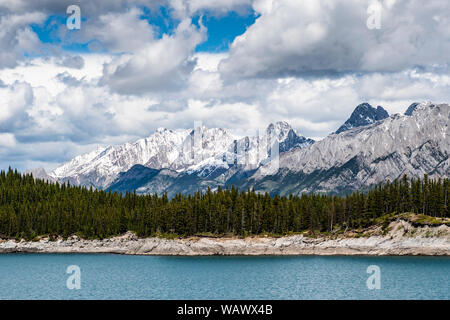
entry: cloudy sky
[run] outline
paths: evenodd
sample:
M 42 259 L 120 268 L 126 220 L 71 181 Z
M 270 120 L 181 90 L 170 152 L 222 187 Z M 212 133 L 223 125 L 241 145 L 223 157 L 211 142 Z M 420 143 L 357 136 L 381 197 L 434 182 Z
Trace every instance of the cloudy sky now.
M 150 135 L 158 126 L 173 129 L 192 127 L 196 120 L 209 127 L 224 127 L 238 130 L 265 128 L 270 122 L 285 120 L 306 137 L 321 138 L 337 129 L 359 103 L 367 101 L 375 106 L 382 105 L 391 113 L 403 112 L 414 101 L 450 102 L 450 2 L 446 0 L 316 0 L 310 1 L 288 0 L 48 0 L 0 0 L 0 168 L 14 167 L 20 170 L 39 167 L 49 170 L 79 154 L 93 150 L 98 146 L 128 142 Z M 81 29 L 67 29 L 67 7 L 76 4 L 81 8 Z

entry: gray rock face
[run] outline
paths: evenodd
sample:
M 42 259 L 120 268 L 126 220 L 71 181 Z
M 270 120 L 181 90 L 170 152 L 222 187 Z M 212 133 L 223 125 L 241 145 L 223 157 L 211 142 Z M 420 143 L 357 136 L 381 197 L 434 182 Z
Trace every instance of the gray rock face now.
M 120 173 L 116 180 L 107 188 L 114 192 L 114 191 L 121 192 L 132 191 L 137 189 L 159 174 L 160 170 L 154 169 L 149 168 L 142 165 L 135 165 L 129 170 L 125 172 Z
M 23 173 L 28 174 L 32 174 L 35 179 L 39 179 L 44 180 L 50 182 L 54 182 L 56 181 L 54 178 L 47 174 L 46 170 L 43 168 L 36 168 L 34 169 L 28 170 Z
M 412 103 L 405 112 L 404 114 L 408 116 L 411 116 L 418 105 L 420 105 L 420 103 L 414 102 L 416 103 Z
M 69 181 L 74 185 L 91 186 L 102 189 L 111 185 L 120 173 L 127 171 L 137 164 L 146 165 L 151 168 L 158 169 L 168 167 L 179 157 L 181 149 L 180 146 L 189 134 L 189 130 L 174 131 L 165 129 L 158 129 L 153 135 L 147 138 L 138 140 L 134 143 L 128 143 L 118 146 L 109 146 L 105 148 L 101 147 L 87 154 L 81 155 L 73 159 L 69 162 L 56 169 L 50 174 L 54 179 L 62 182 Z
M 100 148 L 90 153 L 79 156 L 53 171 L 50 175 L 55 181 L 64 182 L 68 181 L 73 185 L 91 186 L 101 189 L 112 187 L 117 190 L 126 190 L 125 186 L 136 188 L 140 188 L 150 181 L 150 177 L 144 182 L 141 178 L 145 169 L 140 166 L 157 170 L 167 169 L 176 172 L 175 176 L 181 175 L 185 181 L 187 175 L 194 176 L 201 184 L 205 180 L 215 179 L 233 166 L 227 159 L 233 158 L 235 154 L 245 150 L 250 164 L 238 164 L 245 166 L 245 170 L 259 166 L 267 157 L 268 137 L 273 135 L 279 141 L 280 147 L 284 152 L 296 148 L 304 148 L 315 142 L 300 135 L 285 122 L 279 122 L 270 125 L 262 136 L 236 136 L 221 128 L 197 128 L 197 133 L 193 129 L 175 131 L 160 128 L 152 136 L 135 142 L 113 147 Z M 136 183 L 130 183 L 133 176 L 138 177 Z M 128 175 L 124 173 L 133 169 Z M 156 177 L 155 173 L 152 177 Z
M 385 109 L 380 106 L 373 108 L 369 103 L 365 103 L 358 105 L 349 118 L 335 133 L 338 134 L 345 131 L 355 128 L 372 124 L 378 121 L 383 120 L 389 117 L 388 113 Z
M 450 143 L 449 134 L 450 106 L 446 104 L 435 105 L 428 103 L 418 105 L 414 113 L 410 116 L 395 115 L 365 127 L 356 128 L 337 134 L 333 134 L 307 148 L 299 150 L 292 150 L 280 155 L 280 170 L 274 175 L 265 175 L 261 167 L 243 186 L 248 187 L 253 187 L 257 190 L 283 194 L 317 191 L 322 192 L 342 192 L 363 189 L 386 180 L 394 180 L 405 174 L 411 177 L 422 177 L 425 173 L 433 177 L 449 177 L 449 165 Z
M 215 189 L 219 186 L 236 186 L 242 189 L 253 188 L 257 191 L 283 195 L 307 192 L 320 192 L 343 193 L 364 189 L 387 180 L 393 181 L 404 174 L 417 178 L 427 174 L 431 177 L 449 177 L 449 104 L 422 103 L 409 107 L 406 115 L 396 115 L 380 120 L 386 116 L 384 109 L 375 109 L 366 104 L 360 105 L 350 118 L 355 117 L 363 122 L 351 121 L 351 126 L 366 124 L 347 129 L 338 134 L 332 134 L 318 142 L 302 137 L 283 121 L 269 126 L 263 135 L 241 138 L 232 136 L 224 129 L 202 129 L 202 146 L 192 146 L 193 130 L 175 131 L 160 129 L 150 138 L 140 140 L 135 143 L 101 149 L 78 157 L 53 172 L 51 176 L 60 181 L 69 181 L 73 184 L 92 185 L 101 188 L 111 187 L 116 191 L 136 191 L 140 194 L 166 192 L 170 196 L 180 193 L 192 193 L 199 190 Z M 262 149 L 268 155 L 268 139 L 271 134 L 278 139 L 280 148 L 279 170 L 275 172 L 268 170 L 265 161 L 254 160 Z M 245 163 L 223 161 L 227 157 L 234 154 L 236 149 L 245 150 L 247 154 Z M 199 162 L 195 163 L 191 152 L 198 154 Z M 369 121 L 360 115 L 371 113 Z

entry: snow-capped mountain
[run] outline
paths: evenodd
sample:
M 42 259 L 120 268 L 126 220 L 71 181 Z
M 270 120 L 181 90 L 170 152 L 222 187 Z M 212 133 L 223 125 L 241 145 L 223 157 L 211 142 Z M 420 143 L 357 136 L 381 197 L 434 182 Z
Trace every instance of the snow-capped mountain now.
M 189 134 L 190 130 L 174 131 L 160 128 L 151 136 L 147 138 L 139 140 L 133 143 L 128 143 L 118 146 L 109 146 L 105 148 L 99 148 L 89 153 L 77 157 L 53 171 L 50 176 L 59 181 L 68 181 L 72 184 L 77 185 L 92 186 L 98 188 L 104 188 L 113 182 L 120 172 L 125 172 L 135 165 L 140 164 L 157 169 L 168 167 L 179 157 L 182 143 Z
M 261 166 L 241 187 L 253 187 L 257 190 L 280 194 L 298 193 L 315 191 L 324 192 L 343 192 L 363 189 L 386 180 L 392 181 L 406 174 L 411 177 L 419 178 L 426 174 L 432 177 L 448 177 L 450 173 L 449 163 L 450 145 L 449 133 L 450 107 L 447 103 L 436 105 L 429 103 L 423 103 L 415 106 L 410 116 L 406 115 L 395 115 L 367 126 L 354 128 L 338 134 L 333 134 L 305 149 L 295 149 L 280 155 L 280 169 L 275 175 L 267 176 Z
M 411 177 L 421 177 L 425 174 L 435 177 L 448 177 L 450 146 L 449 132 L 450 106 L 446 104 L 421 103 L 411 105 L 405 115 L 398 114 L 382 119 L 385 115 L 382 108 L 375 109 L 364 104 L 357 107 L 348 121 L 346 130 L 332 134 L 318 142 L 302 137 L 284 121 L 271 124 L 261 135 L 243 136 L 232 134 L 226 129 L 204 127 L 177 131 L 159 129 L 150 137 L 116 147 L 100 148 L 90 153 L 77 157 L 50 174 L 55 180 L 119 191 L 135 191 L 141 194 L 152 193 L 174 195 L 178 193 L 192 193 L 196 191 L 234 185 L 242 189 L 253 188 L 259 192 L 268 192 L 272 194 L 298 194 L 304 192 L 347 192 L 364 189 L 386 180 L 394 180 L 405 174 Z M 274 172 L 268 169 L 268 158 L 273 152 L 273 141 L 277 141 L 279 148 L 279 169 Z
M 270 138 L 275 137 L 284 151 L 292 149 L 306 147 L 315 141 L 301 136 L 285 122 L 278 122 L 269 126 L 262 136 L 242 137 L 232 134 L 227 129 L 201 127 L 192 129 L 175 131 L 161 128 L 148 138 L 118 146 L 108 146 L 77 157 L 53 171 L 50 176 L 59 181 L 68 181 L 72 184 L 88 186 L 104 189 L 112 185 L 118 185 L 117 179 L 123 173 L 138 165 L 157 170 L 166 169 L 173 171 L 172 176 L 184 172 L 204 178 L 216 177 L 233 166 L 239 164 L 246 170 L 255 169 L 267 158 Z
M 379 106 L 376 108 L 372 107 L 369 103 L 363 103 L 358 105 L 349 118 L 335 133 L 340 133 L 354 128 L 368 125 L 387 118 L 390 117 L 388 113 L 383 107 Z
M 314 143 L 314 140 L 304 137 L 300 135 L 293 129 L 290 126 L 287 122 L 278 122 L 276 125 L 272 124 L 267 128 L 267 136 L 275 135 L 280 142 L 279 147 L 279 152 L 285 152 L 295 148 L 303 148 L 308 146 Z

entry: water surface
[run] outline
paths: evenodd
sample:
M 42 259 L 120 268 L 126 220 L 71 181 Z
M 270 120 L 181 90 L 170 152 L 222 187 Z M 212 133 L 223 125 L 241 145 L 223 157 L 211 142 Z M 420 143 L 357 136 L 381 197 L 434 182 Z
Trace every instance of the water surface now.
M 336 256 L 332 257 L 314 256 L 283 257 L 165 257 L 143 256 L 67 254 L 0 254 L 0 299 L 450 299 L 449 279 L 450 257 L 354 257 Z M 81 290 L 69 290 L 65 284 L 69 275 L 65 271 L 69 265 L 78 265 L 81 270 Z M 381 290 L 368 290 L 366 282 L 369 275 L 366 271 L 369 265 L 378 265 L 381 271 Z

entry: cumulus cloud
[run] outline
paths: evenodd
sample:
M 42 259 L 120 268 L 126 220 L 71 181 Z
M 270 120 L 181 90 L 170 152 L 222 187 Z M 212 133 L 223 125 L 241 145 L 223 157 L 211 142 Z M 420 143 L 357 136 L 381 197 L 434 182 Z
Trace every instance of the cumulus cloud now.
M 199 61 L 189 77 L 188 84 L 184 89 L 171 92 L 153 92 L 143 95 L 124 95 L 114 92 L 108 85 L 98 85 L 98 79 L 102 77 L 101 69 L 91 69 L 91 64 L 101 64 L 109 59 L 86 57 L 86 63 L 83 69 L 74 69 L 58 66 L 52 61 L 35 61 L 33 72 L 26 67 L 18 67 L 11 71 L 0 71 L 0 78 L 5 79 L 4 87 L 0 89 L 2 109 L 7 107 L 0 118 L 1 132 L 14 135 L 16 143 L 9 137 L 2 150 L 2 162 L 20 161 L 22 167 L 27 163 L 40 163 L 48 158 L 48 166 L 67 160 L 79 153 L 93 149 L 98 145 L 122 143 L 150 135 L 158 126 L 173 129 L 192 127 L 194 122 L 200 120 L 207 126 L 249 130 L 264 129 L 271 121 L 286 120 L 303 134 L 310 137 L 323 137 L 335 130 L 345 121 L 357 104 L 367 101 L 374 105 L 382 105 L 390 112 L 404 112 L 408 105 L 416 100 L 450 101 L 450 83 L 448 75 L 417 70 L 385 74 L 348 75 L 329 79 L 305 79 L 292 77 L 279 79 L 244 79 L 233 82 L 221 82 L 220 74 L 211 61 L 221 61 L 215 56 L 208 58 L 202 56 L 203 66 Z M 13 74 L 29 82 L 9 82 Z M 46 156 L 35 153 L 32 149 L 45 147 Z M 49 74 L 39 80 L 32 74 L 44 74 L 46 70 Z M 89 79 L 95 72 L 98 77 Z
M 28 83 L 16 82 L 14 84 L 1 88 L 0 89 L 0 132 L 4 132 L 13 131 L 24 126 L 27 122 L 29 118 L 27 111 L 33 103 L 33 92 L 31 87 Z
M 84 59 L 79 55 L 67 55 L 63 57 L 56 63 L 60 66 L 69 67 L 67 68 L 82 69 L 84 66 Z
M 11 148 L 16 146 L 16 140 L 13 134 L 9 133 L 0 133 L 0 148 Z
M 43 55 L 51 56 L 58 55 L 64 55 L 61 45 L 73 43 L 88 43 L 90 48 L 98 46 L 99 51 L 132 50 L 136 48 L 132 41 L 138 42 L 144 40 L 147 34 L 148 24 L 145 20 L 135 21 L 129 20 L 140 7 L 145 7 L 152 12 L 158 12 L 160 7 L 167 4 L 167 0 L 154 0 L 150 1 L 144 0 L 98 0 L 94 1 L 84 0 L 45 0 L 39 1 L 17 0 L 1 0 L 0 5 L 0 68 L 13 67 L 30 56 Z M 31 26 L 44 28 L 46 22 L 52 17 L 63 17 L 67 16 L 66 9 L 71 5 L 80 5 L 83 21 L 81 30 L 74 32 L 69 31 L 59 22 L 52 22 L 52 32 L 58 39 L 59 43 L 42 43 L 37 34 Z M 80 67 L 81 61 L 79 55 L 70 58 L 66 56 L 66 63 L 76 68 Z M 96 41 L 92 40 L 98 37 Z
M 39 55 L 43 45 L 30 28 L 30 24 L 42 24 L 50 14 L 63 14 L 70 1 L 50 0 L 39 1 L 3 0 L 0 6 L 0 167 L 14 166 L 23 169 L 41 165 L 49 169 L 64 161 L 102 145 L 123 143 L 150 135 L 158 126 L 173 129 L 192 127 L 194 122 L 200 120 L 208 127 L 223 127 L 243 131 L 263 129 L 271 122 L 285 120 L 307 137 L 320 138 L 336 130 L 359 103 L 366 101 L 374 105 L 383 105 L 390 113 L 403 112 L 413 101 L 450 102 L 449 47 L 449 13 L 447 1 L 430 0 L 426 2 L 397 0 L 382 1 L 382 23 L 380 31 L 366 28 L 367 7 L 372 1 L 356 0 L 327 0 L 309 1 L 279 0 L 231 0 L 227 1 L 179 0 L 158 1 L 134 0 L 113 1 L 109 0 L 80 1 L 85 18 L 81 30 L 70 34 L 62 28 L 59 35 L 62 39 L 67 37 L 79 43 L 96 43 L 102 53 L 67 52 L 61 48 Z M 259 18 L 245 33 L 235 39 L 229 51 L 218 53 L 196 52 L 196 47 L 206 39 L 207 29 L 201 24 L 193 23 L 193 16 L 210 14 L 219 16 L 228 12 L 249 10 L 251 6 Z M 157 12 L 160 5 L 169 5 L 168 13 L 174 22 L 174 28 L 164 33 L 141 16 L 149 14 L 142 6 L 150 5 Z
M 191 56 L 195 48 L 205 37 L 205 31 L 203 27 L 198 28 L 192 24 L 190 18 L 180 22 L 175 31 L 173 36 L 165 35 L 160 39 L 155 39 L 147 43 L 132 54 L 123 55 L 104 67 L 104 75 L 100 83 L 110 86 L 115 91 L 126 94 L 139 94 L 157 90 L 172 90 L 179 89 L 187 80 L 195 65 L 195 60 Z
M 145 13 L 136 7 L 133 7 L 123 12 L 107 12 L 101 14 L 93 21 L 80 30 L 82 32 L 80 36 L 84 41 L 88 41 L 94 39 L 98 40 L 102 45 L 111 52 L 117 53 L 126 52 L 132 53 L 144 47 L 146 43 L 154 41 L 156 34 L 153 26 L 145 20 L 139 18 Z
M 23 60 L 26 54 L 38 53 L 41 47 L 40 41 L 35 33 L 30 29 L 30 24 L 35 23 L 41 23 L 45 20 L 45 15 L 41 13 L 35 12 L 21 15 L 12 14 L 10 15 L 0 15 L 0 67 L 13 67 L 17 65 L 18 61 Z
M 255 1 L 254 9 L 261 15 L 251 27 L 242 35 L 236 38 L 231 46 L 229 58 L 223 61 L 220 67 L 221 71 L 231 77 L 273 77 L 319 75 L 326 75 L 349 72 L 388 72 L 399 71 L 413 67 L 434 64 L 445 64 L 450 62 L 450 56 L 444 52 L 450 52 L 450 4 L 446 1 L 431 0 L 426 2 L 417 0 L 380 1 L 381 15 L 381 28 L 377 30 L 367 28 L 367 7 L 374 1 L 348 0 L 324 0 L 316 1 L 272 0 L 272 1 Z
M 3 0 L 0 4 L 0 10 L 10 13 L 20 14 L 37 11 L 55 14 L 65 14 L 68 6 L 73 5 L 78 5 L 83 8 L 83 12 L 90 16 L 96 16 L 110 12 L 122 12 L 131 7 L 136 6 L 147 6 L 152 9 L 158 8 L 168 2 L 164 0 L 154 0 L 150 1 L 146 0 L 98 0 L 94 1 L 86 0 L 42 0 L 38 1 L 20 0 Z
M 213 1 L 207 0 L 169 0 L 170 5 L 174 10 L 176 16 L 182 18 L 190 16 L 207 11 L 211 14 L 222 15 L 227 13 L 233 11 L 240 13 L 248 12 L 252 5 L 253 0 L 217 0 Z

